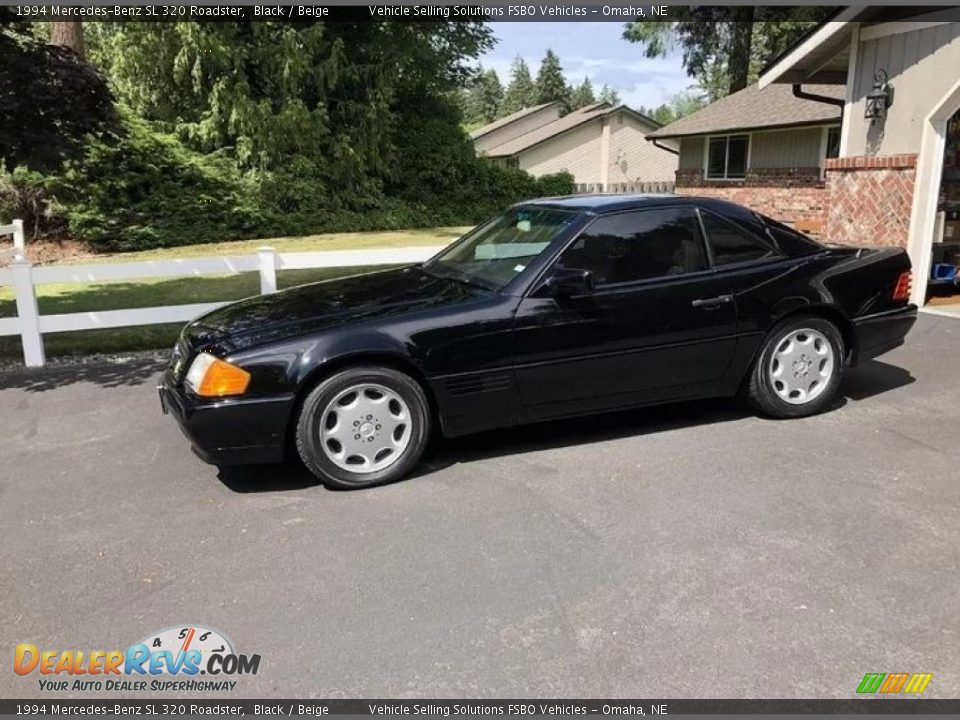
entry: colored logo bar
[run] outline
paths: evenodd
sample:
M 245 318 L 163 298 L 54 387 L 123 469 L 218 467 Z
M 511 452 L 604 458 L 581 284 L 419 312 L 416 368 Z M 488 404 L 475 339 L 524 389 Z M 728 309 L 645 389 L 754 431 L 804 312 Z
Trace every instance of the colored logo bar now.
M 857 694 L 918 694 L 923 693 L 933 677 L 933 673 L 866 673 L 860 683 L 856 691 Z

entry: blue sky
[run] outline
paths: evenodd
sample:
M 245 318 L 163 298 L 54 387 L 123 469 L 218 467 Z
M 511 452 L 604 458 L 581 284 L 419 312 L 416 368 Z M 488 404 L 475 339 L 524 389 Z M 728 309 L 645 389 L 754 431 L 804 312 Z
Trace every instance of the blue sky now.
M 551 23 L 529 22 L 492 22 L 491 26 L 498 40 L 494 49 L 481 58 L 482 66 L 495 68 L 505 86 L 509 79 L 509 67 L 514 57 L 519 54 L 527 61 L 534 79 L 544 53 L 550 47 L 559 57 L 568 81 L 579 84 L 584 76 L 589 76 L 596 91 L 605 83 L 618 90 L 624 103 L 636 108 L 642 105 L 648 108 L 661 104 L 671 96 L 693 84 L 682 68 L 681 53 L 674 51 L 664 59 L 647 59 L 641 46 L 622 40 L 623 22 L 563 22 Z

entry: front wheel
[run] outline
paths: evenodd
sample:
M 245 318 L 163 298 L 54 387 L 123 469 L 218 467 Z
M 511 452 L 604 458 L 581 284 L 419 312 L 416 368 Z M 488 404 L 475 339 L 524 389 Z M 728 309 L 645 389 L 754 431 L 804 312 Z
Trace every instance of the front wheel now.
M 751 372 L 748 395 L 751 404 L 763 414 L 776 418 L 792 418 L 809 416 L 820 412 L 832 402 L 838 391 L 843 370 L 844 347 L 842 337 L 837 327 L 830 321 L 817 317 L 798 317 L 785 320 L 771 331 Z
M 303 403 L 297 423 L 296 442 L 299 454 L 306 467 L 327 486 L 338 488 L 363 488 L 398 480 L 410 471 L 421 456 L 429 435 L 430 411 L 424 391 L 416 381 L 402 372 L 382 367 L 356 367 L 341 371 L 324 380 L 311 392 Z

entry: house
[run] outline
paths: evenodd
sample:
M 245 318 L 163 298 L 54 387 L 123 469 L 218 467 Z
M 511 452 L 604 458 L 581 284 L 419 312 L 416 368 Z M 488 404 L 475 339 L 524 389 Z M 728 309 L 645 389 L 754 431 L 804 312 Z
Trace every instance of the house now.
M 483 154 L 493 148 L 516 138 L 532 130 L 559 119 L 561 107 L 559 102 L 552 102 L 526 108 L 497 120 L 470 133 L 470 137 L 478 154 Z
M 826 85 L 806 86 L 799 97 L 790 85 L 770 85 L 764 88 L 751 85 L 649 134 L 648 139 L 659 141 L 671 140 L 679 144 L 679 162 L 676 178 L 676 192 L 726 198 L 795 225 L 800 229 L 817 234 L 821 231 L 827 204 L 825 161 L 838 155 L 844 94 L 844 86 Z
M 839 10 L 762 71 L 757 84 L 650 134 L 648 138 L 680 142 L 677 191 L 727 197 L 804 229 L 817 229 L 831 242 L 905 247 L 915 268 L 912 301 L 922 305 L 928 300 L 960 317 L 960 154 L 960 22 L 955 22 L 957 8 L 903 7 L 846 7 Z
M 569 171 L 577 185 L 589 185 L 595 190 L 610 189 L 618 185 L 655 182 L 672 182 L 677 168 L 676 144 L 669 142 L 661 145 L 645 138 L 650 132 L 660 127 L 658 123 L 626 106 L 600 102 L 589 105 L 563 116 L 550 118 L 548 107 L 531 108 L 532 114 L 521 114 L 509 123 L 510 116 L 478 130 L 473 135 L 478 152 L 505 166 L 519 168 L 535 176 Z M 499 139 L 495 144 L 489 140 L 494 135 Z M 537 126 L 530 127 L 536 120 L 543 120 Z
M 850 7 L 843 9 L 775 61 L 760 76 L 759 87 L 792 86 L 806 89 L 812 83 L 827 83 L 844 89 L 844 106 L 837 157 L 826 161 L 825 181 L 830 203 L 824 219 L 826 236 L 835 241 L 856 244 L 870 243 L 906 247 L 914 267 L 913 301 L 922 304 L 930 294 L 956 293 L 957 283 L 946 277 L 960 265 L 960 22 L 955 22 L 957 9 Z M 960 304 L 960 293 L 952 296 Z

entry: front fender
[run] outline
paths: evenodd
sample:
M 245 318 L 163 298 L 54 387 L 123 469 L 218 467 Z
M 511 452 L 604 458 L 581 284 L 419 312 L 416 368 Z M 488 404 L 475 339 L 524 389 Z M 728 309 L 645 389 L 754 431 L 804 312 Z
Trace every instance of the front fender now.
M 422 365 L 419 360 L 408 351 L 408 345 L 385 332 L 368 329 L 349 331 L 339 328 L 336 333 L 326 333 L 232 354 L 228 360 L 246 369 L 252 376 L 250 394 L 259 394 L 297 393 L 309 379 L 325 369 L 345 364 L 355 358 L 368 357 L 394 358 L 399 362 L 410 364 L 419 369 Z

